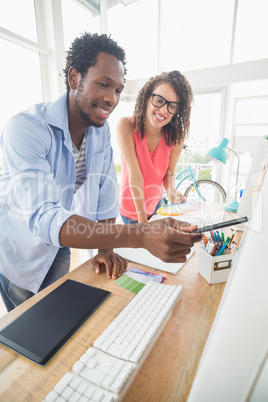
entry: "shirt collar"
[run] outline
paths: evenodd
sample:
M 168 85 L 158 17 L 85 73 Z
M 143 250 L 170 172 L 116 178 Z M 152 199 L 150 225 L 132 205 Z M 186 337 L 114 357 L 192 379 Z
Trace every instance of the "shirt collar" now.
M 67 97 L 67 92 L 66 92 L 56 100 L 49 105 L 45 114 L 44 118 L 47 122 L 50 125 L 58 128 L 62 130 L 64 134 L 65 139 L 70 139 L 70 135 L 68 125 L 68 118 Z

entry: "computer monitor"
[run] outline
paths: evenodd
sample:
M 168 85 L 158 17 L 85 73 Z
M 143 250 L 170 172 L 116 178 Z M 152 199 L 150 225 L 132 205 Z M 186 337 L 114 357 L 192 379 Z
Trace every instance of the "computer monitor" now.
M 268 245 L 268 186 L 267 159 L 264 167 L 259 173 L 253 190 L 251 218 L 243 235 L 242 241 L 233 263 L 231 274 L 228 279 L 221 303 L 208 338 L 189 396 L 188 402 L 216 402 L 249 401 L 260 402 L 268 400 L 268 267 L 267 259 Z
M 246 187 L 243 191 L 238 210 L 236 215 L 243 216 L 250 216 L 252 207 L 252 197 L 254 197 L 254 193 L 256 190 L 256 186 L 260 185 L 260 181 L 258 182 L 260 174 L 262 171 L 262 166 L 264 161 L 268 154 L 268 140 L 262 139 L 257 141 L 255 148 L 253 152 L 253 156 L 246 180 Z

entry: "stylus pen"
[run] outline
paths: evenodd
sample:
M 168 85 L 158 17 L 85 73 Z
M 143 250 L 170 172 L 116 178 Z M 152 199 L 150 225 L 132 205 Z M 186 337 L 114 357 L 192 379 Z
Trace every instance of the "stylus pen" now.
M 222 228 L 239 224 L 247 222 L 250 219 L 247 217 L 243 217 L 241 218 L 235 219 L 207 226 L 199 228 L 198 228 L 190 233 L 201 233 L 213 230 Z

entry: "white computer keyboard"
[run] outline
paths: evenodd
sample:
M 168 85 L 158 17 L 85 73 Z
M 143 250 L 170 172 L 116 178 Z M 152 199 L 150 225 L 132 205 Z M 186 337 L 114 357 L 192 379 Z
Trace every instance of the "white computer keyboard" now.
M 202 226 L 206 226 L 222 222 L 224 219 L 225 211 L 223 210 L 219 211 L 209 211 L 206 213 L 202 222 Z M 204 233 L 206 237 L 211 237 L 211 233 L 210 232 L 206 232 Z M 201 226 L 200 224 L 199 226 Z
M 182 286 L 160 284 L 150 281 L 144 287 L 95 341 L 73 366 L 72 371 L 67 373 L 56 385 L 52 391 L 45 398 L 45 402 L 61 402 L 68 401 L 73 402 L 77 401 L 82 402 L 97 401 L 106 402 L 123 400 L 122 399 L 140 368 L 169 319 L 182 290 Z
M 218 223 L 223 221 L 224 219 L 225 211 L 223 210 L 219 211 L 208 211 L 208 213 L 206 213 L 204 217 L 204 221 L 205 225 L 208 225 Z

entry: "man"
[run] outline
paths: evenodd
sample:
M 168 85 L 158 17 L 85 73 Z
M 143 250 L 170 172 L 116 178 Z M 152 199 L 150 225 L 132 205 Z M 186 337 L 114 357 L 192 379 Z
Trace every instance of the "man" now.
M 15 307 L 68 272 L 70 260 L 70 247 L 85 249 L 99 249 L 99 253 L 92 259 L 92 265 L 98 274 L 103 264 L 106 268 L 107 277 L 115 279 L 125 271 L 127 264 L 126 260 L 113 252 L 113 247 L 144 247 L 152 253 L 166 261 L 184 262 L 194 242 L 201 240 L 201 235 L 183 232 L 196 228 L 170 220 L 134 225 L 116 225 L 115 220 L 118 214 L 116 173 L 112 159 L 113 155 L 110 140 L 110 133 L 107 119 L 117 105 L 124 86 L 125 64 L 125 52 L 108 36 L 87 33 L 75 39 L 68 53 L 64 72 L 67 92 L 54 102 L 38 104 L 19 114 L 9 120 L 1 136 L 1 145 L 3 153 L 3 171 L 0 180 L 0 245 L 0 290 L 8 311 Z

